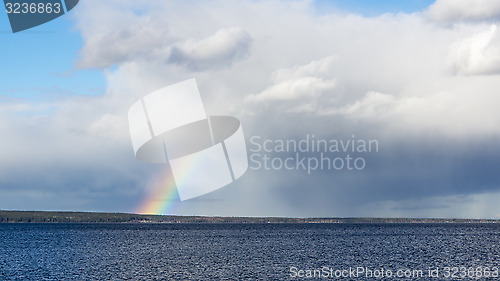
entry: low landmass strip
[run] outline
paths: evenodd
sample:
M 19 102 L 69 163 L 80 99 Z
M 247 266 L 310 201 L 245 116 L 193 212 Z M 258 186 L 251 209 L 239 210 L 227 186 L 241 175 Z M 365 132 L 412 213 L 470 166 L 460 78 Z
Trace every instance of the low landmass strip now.
M 457 219 L 435 218 L 297 218 L 275 217 L 246 217 L 190 216 L 162 215 L 151 215 L 120 213 L 77 212 L 34 211 L 4 211 L 0 210 L 0 223 L 500 223 L 500 219 Z

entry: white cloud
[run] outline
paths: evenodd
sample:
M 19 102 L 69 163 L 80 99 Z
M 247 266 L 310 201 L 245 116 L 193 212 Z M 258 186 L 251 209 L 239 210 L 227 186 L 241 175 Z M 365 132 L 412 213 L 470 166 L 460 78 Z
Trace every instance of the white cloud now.
M 299 66 L 295 66 L 292 68 L 286 68 L 280 69 L 272 74 L 272 82 L 273 84 L 258 94 L 248 95 L 247 100 L 252 101 L 287 100 L 291 100 L 301 98 L 313 98 L 318 96 L 325 91 L 332 90 L 335 86 L 335 80 L 332 76 L 332 68 L 334 59 L 332 56 L 313 61 L 306 65 Z
M 493 24 L 488 31 L 484 31 L 465 39 L 460 40 L 452 44 L 450 52 L 449 62 L 452 72 L 458 74 L 470 75 L 483 74 L 500 74 L 500 38 L 497 26 Z
M 463 84 L 464 80 L 457 82 L 456 91 L 446 91 L 430 95 L 410 96 L 399 96 L 377 92 L 368 92 L 361 98 L 351 103 L 337 107 L 320 107 L 314 110 L 320 115 L 342 116 L 347 119 L 362 121 L 369 124 L 375 124 L 391 131 L 405 133 L 417 133 L 431 130 L 443 135 L 468 138 L 475 135 L 482 134 L 500 135 L 500 128 L 494 124 L 500 121 L 500 115 L 496 113 L 495 105 L 500 99 L 495 93 L 495 89 L 473 95 L 466 89 L 458 90 Z M 478 79 L 471 84 L 478 85 L 492 79 Z
M 323 110 L 320 114 L 333 115 L 339 115 L 352 116 L 356 118 L 364 118 L 368 119 L 375 118 L 380 120 L 384 120 L 391 114 L 392 108 L 394 108 L 397 102 L 395 97 L 393 96 L 377 92 L 368 92 L 362 99 L 358 100 L 351 104 L 346 105 L 339 108 L 331 108 Z
M 496 20 L 500 18 L 500 2 L 496 0 L 438 0 L 430 6 L 426 13 L 431 19 L 442 22 L 472 21 Z
M 193 70 L 204 70 L 221 66 L 229 66 L 234 60 L 243 58 L 249 55 L 249 50 L 252 40 L 249 34 L 241 28 L 235 27 L 231 28 L 226 28 L 218 30 L 215 34 L 206 38 L 199 40 L 195 40 L 191 39 L 172 47 L 168 61 L 186 66 Z

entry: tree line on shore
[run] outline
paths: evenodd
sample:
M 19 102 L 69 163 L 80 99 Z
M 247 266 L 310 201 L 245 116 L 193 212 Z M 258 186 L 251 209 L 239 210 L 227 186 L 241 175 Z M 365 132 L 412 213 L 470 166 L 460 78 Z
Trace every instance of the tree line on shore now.
M 187 216 L 165 215 L 152 215 L 121 213 L 76 212 L 35 211 L 4 211 L 0 210 L 0 223 L 500 223 L 499 219 L 456 219 L 434 218 L 297 218 L 275 217 L 239 217 Z

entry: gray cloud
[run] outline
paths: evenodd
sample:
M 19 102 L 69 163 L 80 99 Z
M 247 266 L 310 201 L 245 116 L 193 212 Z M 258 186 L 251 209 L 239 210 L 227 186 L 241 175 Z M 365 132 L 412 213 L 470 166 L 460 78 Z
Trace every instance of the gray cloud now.
M 92 15 L 85 15 L 85 19 L 79 25 L 85 43 L 80 52 L 79 59 L 76 63 L 76 68 L 106 68 L 116 64 L 123 63 L 131 60 L 151 58 L 153 56 L 166 57 L 168 53 L 168 46 L 177 40 L 172 37 L 162 18 L 158 16 L 144 15 L 137 15 L 130 11 L 119 10 L 115 13 L 111 13 L 104 15 L 97 13 L 92 13 Z M 95 9 L 108 10 L 108 6 L 102 3 L 97 3 L 93 3 Z M 105 17 L 105 24 L 99 17 Z
M 218 30 L 214 35 L 200 40 L 188 40 L 171 48 L 171 52 L 167 61 L 185 66 L 194 71 L 205 70 L 214 68 L 216 69 L 221 67 L 230 66 L 234 60 L 241 59 L 248 56 L 252 40 L 249 34 L 242 29 L 243 28 L 227 28 Z
M 438 0 L 432 4 L 426 12 L 426 15 L 432 19 L 441 22 L 446 22 L 450 23 L 462 21 L 477 21 L 496 20 L 500 19 L 500 2 L 493 0 Z
M 230 66 L 233 61 L 247 57 L 253 39 L 246 31 L 239 27 L 221 28 L 213 34 L 200 38 L 192 38 L 187 34 L 179 34 L 169 29 L 170 22 L 160 13 L 151 11 L 145 14 L 133 12 L 137 8 L 131 3 L 122 2 L 130 9 L 119 9 L 106 15 L 99 14 L 87 15 L 79 22 L 78 26 L 85 40 L 76 65 L 77 68 L 107 68 L 114 65 L 140 60 L 142 59 L 145 63 L 163 61 L 180 65 L 194 71 L 205 70 Z M 108 10 L 114 8 L 117 3 L 92 3 L 92 9 Z M 165 8 L 159 3 L 150 2 L 144 4 L 146 9 L 160 9 Z

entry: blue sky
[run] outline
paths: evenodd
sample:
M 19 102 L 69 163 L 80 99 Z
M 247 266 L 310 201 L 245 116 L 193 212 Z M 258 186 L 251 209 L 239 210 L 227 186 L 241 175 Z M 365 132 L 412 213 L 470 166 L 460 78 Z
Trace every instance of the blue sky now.
M 407 1 L 395 0 L 383 0 L 379 1 L 367 0 L 358 0 L 354 1 L 346 0 L 314 0 L 315 4 L 318 10 L 325 12 L 338 10 L 353 13 L 360 14 L 366 16 L 376 16 L 387 13 L 392 13 L 396 14 L 401 12 L 404 13 L 410 13 L 423 11 L 431 5 L 434 1 L 430 0 L 411 0 Z
M 49 99 L 59 96 L 70 95 L 101 95 L 105 89 L 105 79 L 101 70 L 78 70 L 73 67 L 82 43 L 81 35 L 74 29 L 74 22 L 71 18 L 71 13 L 39 26 L 23 32 L 12 34 L 9 24 L 7 15 L 4 10 L 0 15 L 1 44 L 0 48 L 1 58 L 3 66 L 0 70 L 0 74 L 4 79 L 0 91 L 3 96 L 38 100 Z
M 276 216 L 335 216 L 500 217 L 500 180 L 494 168 L 500 165 L 499 97 L 496 91 L 500 85 L 500 32 L 497 27 L 500 10 L 492 0 L 474 9 L 453 0 L 423 1 L 223 1 L 114 1 L 84 0 L 68 14 L 30 30 L 12 34 L 5 11 L 0 13 L 0 135 L 0 209 L 20 209 L 134 212 L 149 197 L 164 174 L 164 168 L 139 162 L 133 155 L 128 129 L 127 110 L 136 100 L 156 89 L 195 77 L 208 114 L 235 116 L 241 121 L 247 142 L 253 135 L 265 139 L 302 139 L 306 134 L 328 139 L 359 138 L 379 140 L 381 151 L 366 156 L 366 169 L 362 171 L 318 172 L 251 170 L 233 184 L 196 200 L 174 202 L 168 198 L 154 198 L 167 206 L 160 212 L 193 215 Z M 271 157 L 291 156 L 272 152 Z

